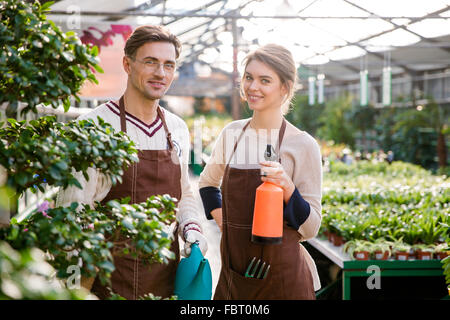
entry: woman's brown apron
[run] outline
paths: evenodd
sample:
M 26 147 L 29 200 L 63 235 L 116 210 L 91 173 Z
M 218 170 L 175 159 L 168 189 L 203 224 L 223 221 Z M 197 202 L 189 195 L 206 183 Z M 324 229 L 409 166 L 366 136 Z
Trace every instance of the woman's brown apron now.
M 251 232 L 256 188 L 262 183 L 259 169 L 245 169 L 229 168 L 229 160 L 226 166 L 221 189 L 222 197 L 223 231 L 221 245 L 222 268 L 216 289 L 214 299 L 219 300 L 239 300 L 258 299 L 262 300 L 289 299 L 315 299 L 312 276 L 304 256 L 300 248 L 298 232 L 284 223 L 283 230 L 283 240 L 281 244 L 262 245 L 251 242 Z M 245 278 L 245 272 L 253 256 L 271 265 L 266 279 Z M 280 129 L 278 141 L 278 157 L 286 126 L 285 119 Z M 249 121 L 244 127 L 240 136 L 236 142 L 230 160 L 235 152 L 237 145 L 249 123 Z
M 163 113 L 158 106 L 157 111 L 162 121 L 167 137 L 168 150 L 138 150 L 139 162 L 133 164 L 125 171 L 122 177 L 122 183 L 113 186 L 102 203 L 130 196 L 130 204 L 145 202 L 150 196 L 155 195 L 169 194 L 179 200 L 181 196 L 181 168 L 171 137 L 166 124 Z M 130 255 L 121 255 L 115 254 L 117 247 L 112 249 L 115 269 L 111 277 L 112 291 L 128 299 L 135 299 L 152 292 L 155 296 L 168 297 L 173 294 L 176 271 L 179 260 L 179 248 L 177 228 L 175 228 L 171 250 L 177 256 L 167 264 L 154 263 L 150 264 L 139 258 L 135 258 Z M 101 284 L 98 278 L 96 278 L 91 291 L 101 299 L 109 297 L 110 293 L 106 287 Z M 120 112 L 121 130 L 126 133 L 126 127 L 125 108 L 122 96 L 119 104 Z

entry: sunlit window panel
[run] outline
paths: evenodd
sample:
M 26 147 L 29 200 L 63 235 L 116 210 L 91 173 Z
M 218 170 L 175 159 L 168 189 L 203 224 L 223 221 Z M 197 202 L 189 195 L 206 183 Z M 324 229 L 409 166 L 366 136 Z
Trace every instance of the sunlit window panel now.
M 434 19 L 430 20 L 426 20 L 415 23 L 408 26 L 407 29 L 415 32 L 423 37 L 430 38 L 439 36 L 449 34 L 450 30 L 450 19 Z
M 182 19 L 179 19 L 174 22 L 171 23 L 166 26 L 170 31 L 177 35 L 189 30 L 193 28 L 209 21 L 211 19 L 205 18 L 186 18 Z M 167 22 L 172 20 L 174 18 L 166 18 L 165 20 L 167 24 Z M 204 27 L 200 27 L 201 30 Z
M 329 63 L 330 59 L 324 55 L 318 55 L 306 60 L 304 60 L 304 64 L 309 65 L 317 65 Z
M 326 54 L 326 56 L 332 60 L 337 60 L 348 59 L 362 56 L 367 53 L 366 52 L 365 50 L 357 46 L 347 46 L 342 48 L 334 50 Z
M 371 39 L 367 41 L 367 44 L 371 46 L 376 47 L 388 48 L 392 46 L 404 46 L 413 44 L 421 40 L 419 37 L 409 32 L 402 29 L 397 29 L 397 30 L 387 33 Z
M 366 37 L 392 28 L 392 24 L 389 23 L 380 19 L 351 19 L 347 20 L 343 19 L 307 19 L 307 22 L 323 31 L 336 36 L 349 42 L 355 42 Z
M 416 0 L 406 0 L 408 1 L 400 0 L 395 1 L 389 0 L 379 0 L 375 1 L 371 0 L 352 0 L 355 4 L 368 10 L 378 15 L 383 16 L 400 17 L 404 16 L 411 17 L 420 17 L 443 8 L 449 4 L 447 0 L 434 0 L 430 1 Z
M 333 1 L 317 1 L 309 7 L 300 13 L 302 16 L 306 16 L 333 17 L 345 17 L 349 16 L 362 17 L 368 17 L 369 15 L 368 13 L 352 5 L 340 0 Z

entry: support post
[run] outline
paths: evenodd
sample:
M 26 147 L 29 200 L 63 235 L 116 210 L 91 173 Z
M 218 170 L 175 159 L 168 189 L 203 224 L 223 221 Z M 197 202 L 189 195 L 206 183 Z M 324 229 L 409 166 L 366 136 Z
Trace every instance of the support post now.
M 238 47 L 238 32 L 236 23 L 236 19 L 232 18 L 231 21 L 232 30 L 233 44 L 233 61 L 232 84 L 231 110 L 233 120 L 240 119 L 241 115 L 240 108 L 240 96 L 238 86 L 239 88 L 238 75 L 237 63 Z

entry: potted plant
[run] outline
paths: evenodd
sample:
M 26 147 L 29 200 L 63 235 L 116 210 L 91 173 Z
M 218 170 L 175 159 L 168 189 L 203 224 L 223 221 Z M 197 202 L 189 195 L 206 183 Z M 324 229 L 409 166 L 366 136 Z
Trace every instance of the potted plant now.
M 342 245 L 346 242 L 345 239 L 344 235 L 346 234 L 347 229 L 347 225 L 348 223 L 343 219 L 342 214 L 334 219 L 330 222 L 330 228 L 331 236 L 330 234 L 331 242 L 332 242 L 334 246 L 338 246 L 338 247 Z
M 111 125 L 100 119 L 98 125 L 92 120 L 57 122 L 56 117 L 46 116 L 31 120 L 37 111 L 36 107 L 42 103 L 56 108 L 62 104 L 66 112 L 70 106 L 72 97 L 78 100 L 77 93 L 86 79 L 96 82 L 93 70 L 101 71 L 97 58 L 98 48 L 82 45 L 74 32 L 63 33 L 53 22 L 47 20 L 45 16 L 51 3 L 42 5 L 22 0 L 7 0 L 1 2 L 0 52 L 4 53 L 0 61 L 0 105 L 7 104 L 6 115 L 10 118 L 0 124 L 0 171 L 4 172 L 1 183 L 13 192 L 6 223 L 0 230 L 0 238 L 17 251 L 39 249 L 44 252 L 49 265 L 55 269 L 58 280 L 69 279 L 71 266 L 81 266 L 80 275 L 87 278 L 98 276 L 101 281 L 108 281 L 114 268 L 114 262 L 110 251 L 116 234 L 131 238 L 137 254 L 144 254 L 147 262 L 156 261 L 164 263 L 175 256 L 170 250 L 171 239 L 165 230 L 173 219 L 175 211 L 174 199 L 165 195 L 149 198 L 147 202 L 129 205 L 126 199 L 119 202 L 112 201 L 105 205 L 97 204 L 92 208 L 74 202 L 68 207 L 53 207 L 47 203 L 39 204 L 29 215 L 17 210 L 17 200 L 27 192 L 45 191 L 49 188 L 82 187 L 72 173 L 79 170 L 88 180 L 88 169 L 92 168 L 107 176 L 113 185 L 122 182 L 121 177 L 125 169 L 138 160 L 134 143 L 123 132 L 115 132 Z M 19 110 L 28 120 L 18 120 Z M 8 273 L 0 270 L 0 278 Z M 0 284 L 0 292 L 7 285 Z M 9 269 L 16 267 L 12 263 Z
M 374 257 L 377 260 L 386 260 L 391 256 L 392 252 L 391 248 L 392 244 L 392 242 L 387 240 L 383 238 L 378 238 L 372 245 Z
M 436 259 L 441 260 L 445 258 L 450 255 L 450 248 L 448 244 L 444 242 L 439 244 L 434 247 L 434 255 Z
M 343 252 L 345 252 L 349 254 L 351 258 L 353 258 L 357 260 L 369 260 L 370 256 L 373 251 L 373 247 L 371 242 L 364 240 L 354 239 L 346 242 L 343 247 Z
M 417 244 L 412 247 L 415 249 L 416 254 L 416 258 L 419 260 L 431 260 L 433 257 L 433 253 L 435 249 L 435 245 L 431 244 Z
M 401 238 L 400 240 L 394 243 L 393 246 L 395 256 L 396 260 L 405 261 L 409 259 L 410 252 L 411 248 L 411 245 L 408 244 L 401 241 Z

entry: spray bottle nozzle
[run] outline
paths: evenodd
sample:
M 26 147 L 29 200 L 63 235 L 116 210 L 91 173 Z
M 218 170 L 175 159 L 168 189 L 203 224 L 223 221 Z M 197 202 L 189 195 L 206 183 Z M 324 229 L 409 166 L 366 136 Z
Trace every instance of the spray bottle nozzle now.
M 273 148 L 271 144 L 267 144 L 266 150 L 264 154 L 264 157 L 266 161 L 275 161 L 276 159 L 276 155 Z

